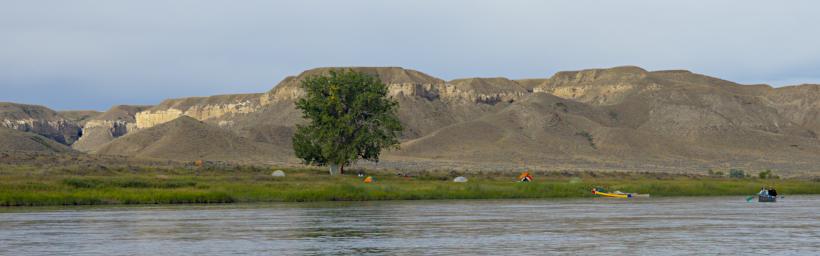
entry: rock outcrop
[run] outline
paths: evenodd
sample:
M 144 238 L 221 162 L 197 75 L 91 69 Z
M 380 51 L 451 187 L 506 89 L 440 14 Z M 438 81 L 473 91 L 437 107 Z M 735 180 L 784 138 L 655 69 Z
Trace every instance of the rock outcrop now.
M 141 106 L 119 105 L 111 108 L 107 111 L 94 117 L 86 122 L 82 130 L 83 135 L 77 142 L 72 145 L 72 148 L 86 152 L 94 150 L 103 145 L 113 140 L 137 129 L 135 116 L 139 112 L 149 108 L 152 106 Z
M 466 79 L 459 79 L 450 81 L 442 90 L 442 97 L 447 100 L 456 101 L 461 101 L 465 103 L 478 103 L 494 105 L 500 102 L 512 102 L 521 98 L 529 94 L 526 88 L 515 81 L 504 78 L 470 78 Z
M 70 145 L 76 141 L 81 135 L 81 129 L 79 125 L 72 121 L 60 116 L 57 112 L 42 106 L 11 103 L 0 102 L 0 127 L 4 127 L 22 131 L 35 133 L 47 138 L 54 140 L 65 145 Z
M 261 106 L 260 102 L 262 94 L 237 94 L 235 95 L 223 95 L 208 97 L 198 97 L 178 99 L 172 99 L 164 101 L 160 104 L 150 109 L 140 112 L 136 114 L 136 127 L 139 129 L 149 128 L 178 118 L 182 116 L 188 116 L 200 120 L 205 120 L 219 118 L 235 114 L 243 114 L 253 112 L 259 109 Z

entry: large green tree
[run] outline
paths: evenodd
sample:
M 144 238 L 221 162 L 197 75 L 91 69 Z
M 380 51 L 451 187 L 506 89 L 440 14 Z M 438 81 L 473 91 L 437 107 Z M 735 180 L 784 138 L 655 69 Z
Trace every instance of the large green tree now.
M 398 103 L 387 95 L 388 89 L 379 79 L 367 74 L 350 70 L 335 70 L 326 75 L 308 77 L 300 82 L 307 95 L 296 102 L 296 107 L 302 111 L 303 117 L 310 122 L 304 125 L 297 125 L 297 129 L 293 137 L 293 146 L 296 156 L 308 164 L 323 165 L 330 165 L 330 174 L 335 175 L 344 171 L 344 167 L 360 159 L 378 162 L 381 151 L 388 148 L 398 148 L 399 142 L 397 137 L 403 129 L 396 115 Z

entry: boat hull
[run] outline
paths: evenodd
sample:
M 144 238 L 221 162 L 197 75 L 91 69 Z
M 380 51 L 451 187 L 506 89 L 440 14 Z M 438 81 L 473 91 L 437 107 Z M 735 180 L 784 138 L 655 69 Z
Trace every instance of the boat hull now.
M 627 199 L 625 198 L 630 198 L 633 196 L 630 194 L 617 194 L 601 192 L 595 191 L 594 194 L 606 197 L 618 198 L 622 198 Z
M 761 202 L 776 202 L 776 199 L 778 198 L 771 196 L 767 196 L 759 195 L 758 197 L 758 201 Z

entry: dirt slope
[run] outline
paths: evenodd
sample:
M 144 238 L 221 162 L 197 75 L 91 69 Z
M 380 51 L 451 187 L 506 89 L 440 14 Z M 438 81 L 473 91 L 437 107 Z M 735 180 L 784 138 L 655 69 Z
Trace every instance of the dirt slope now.
M 111 142 L 94 151 L 93 153 L 132 156 L 145 158 L 183 160 L 189 161 L 201 159 L 205 160 L 254 161 L 268 161 L 275 158 L 277 153 L 275 148 L 263 146 L 250 140 L 240 137 L 232 132 L 221 128 L 204 123 L 187 116 L 183 116 L 172 121 L 126 135 Z
M 73 152 L 73 150 L 64 145 L 52 140 L 36 134 L 28 132 L 24 132 L 12 129 L 0 127 L 0 151 L 31 151 L 40 152 L 63 153 Z

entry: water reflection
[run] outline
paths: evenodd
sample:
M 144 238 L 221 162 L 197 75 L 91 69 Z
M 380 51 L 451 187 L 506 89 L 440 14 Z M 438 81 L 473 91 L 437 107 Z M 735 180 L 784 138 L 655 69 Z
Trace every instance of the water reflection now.
M 582 199 L 576 200 L 355 202 L 164 206 L 42 208 L 0 208 L 0 255 L 89 255 L 214 255 L 237 254 L 314 255 L 341 254 L 371 255 L 388 254 L 533 254 L 556 253 L 585 254 L 786 254 L 809 255 L 820 251 L 820 196 L 790 197 L 775 204 L 746 203 L 742 198 L 680 198 L 627 201 Z

